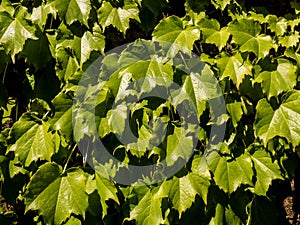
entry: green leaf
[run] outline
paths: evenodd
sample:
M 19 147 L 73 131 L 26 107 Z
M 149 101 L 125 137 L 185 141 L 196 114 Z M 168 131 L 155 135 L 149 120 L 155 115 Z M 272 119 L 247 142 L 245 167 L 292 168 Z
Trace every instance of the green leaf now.
M 296 46 L 299 41 L 299 32 L 296 31 L 295 33 L 287 35 L 288 36 L 280 37 L 278 38 L 278 42 L 283 46 L 289 48 L 287 47 L 292 47 Z
M 6 12 L 0 12 L 0 43 L 4 46 L 6 53 L 11 55 L 13 61 L 14 61 L 15 55 L 21 51 L 22 51 L 24 45 L 26 40 L 31 39 L 36 40 L 35 33 L 35 27 L 30 25 L 27 19 L 27 13 L 26 8 L 20 7 L 15 11 L 14 17 Z
M 286 56 L 293 59 L 297 62 L 298 65 L 300 65 L 300 54 L 296 52 L 293 48 L 289 47 L 291 48 L 286 49 L 285 53 L 283 54 Z
M 216 8 L 219 8 L 223 11 L 226 7 L 226 6 L 230 4 L 231 0 L 212 0 L 212 4 L 214 4 Z
M 142 5 L 147 8 L 152 12 L 155 17 L 156 17 L 162 13 L 162 9 L 167 6 L 166 1 L 167 0 L 159 0 L 155 1 L 147 0 L 142 0 Z
M 272 71 L 264 71 L 258 75 L 258 77 L 253 81 L 260 83 L 262 83 L 262 88 L 264 92 L 267 96 L 269 100 L 272 96 L 277 96 L 281 93 L 285 91 L 289 91 L 293 89 L 296 84 L 296 66 L 293 65 L 290 61 L 286 60 L 278 60 L 278 65 L 276 70 Z
M 227 56 L 226 54 L 222 54 L 221 56 L 222 57 L 217 59 L 217 63 L 219 70 L 220 68 L 221 79 L 228 77 L 239 87 L 239 86 L 242 82 L 246 74 L 247 75 L 252 75 L 252 66 L 248 61 L 244 61 L 240 53 L 236 53 L 235 55 L 231 56 Z
M 176 16 L 171 16 L 167 18 L 162 20 L 155 28 L 152 35 L 154 41 L 163 42 L 167 42 L 162 44 L 171 45 L 167 55 L 174 56 L 180 50 L 188 54 L 192 51 L 194 42 L 200 38 L 200 31 L 198 27 L 194 26 L 184 25 L 183 20 Z
M 187 0 L 185 3 L 185 8 L 187 13 L 188 11 L 190 15 L 191 14 L 190 11 L 193 11 L 194 14 L 198 14 L 205 11 L 206 7 L 210 4 L 210 0 L 196 1 L 198 0 Z
M 56 96 L 52 102 L 55 109 L 55 113 L 54 116 L 49 122 L 51 125 L 51 129 L 59 131 L 60 133 L 70 140 L 72 140 L 73 133 L 72 130 L 73 130 L 72 125 L 72 109 L 73 101 L 71 97 L 66 94 L 62 93 L 60 93 L 60 94 Z
M 67 225 L 82 225 L 82 222 L 78 219 L 72 216 L 69 220 L 68 218 L 68 221 L 64 224 Z
M 253 162 L 255 171 L 256 171 L 256 178 L 257 180 L 255 184 L 254 190 L 255 194 L 265 196 L 267 191 L 268 191 L 269 187 L 272 183 L 273 180 L 278 179 L 284 179 L 281 175 L 280 169 L 277 163 L 272 162 L 272 160 L 269 154 L 264 150 L 256 150 L 252 156 L 251 154 L 251 158 Z
M 228 158 L 225 156 L 221 156 L 218 152 L 212 151 L 207 157 L 208 164 L 210 169 L 214 175 L 214 179 L 217 185 L 226 192 L 232 193 L 232 192 L 236 191 L 238 187 L 242 184 L 252 185 L 252 177 L 253 175 L 251 159 L 248 154 L 244 154 L 236 158 Z
M 231 120 L 234 127 L 237 127 L 238 123 L 240 120 L 243 114 L 242 103 L 240 102 L 233 102 L 235 103 L 230 103 L 226 104 L 226 108 L 231 117 Z
M 3 0 L 1 1 L 0 10 L 2 12 L 7 12 L 11 15 L 13 16 L 15 10 L 14 9 L 14 8 L 9 0 Z
M 127 129 L 131 129 L 130 128 L 126 126 L 126 120 L 128 120 L 128 107 L 126 103 L 125 103 L 117 105 L 113 110 L 112 108 L 111 113 L 108 121 L 110 125 L 113 129 L 116 134 L 121 135 L 126 131 L 131 132 Z
M 239 48 L 241 52 L 251 52 L 255 53 L 258 58 L 259 59 L 263 58 L 269 54 L 269 51 L 272 47 L 272 39 L 270 36 L 266 35 L 259 34 L 261 30 L 261 29 L 260 25 L 252 20 L 246 19 L 242 19 L 239 21 L 235 21 L 230 23 L 228 27 L 228 31 L 233 35 L 233 41 L 241 47 Z
M 137 206 L 132 209 L 130 213 L 130 218 L 127 220 L 135 220 L 137 225 L 146 225 L 161 224 L 165 224 L 165 220 L 163 219 L 162 210 L 162 198 L 165 196 L 158 193 L 152 193 L 150 189 L 139 202 Z
M 97 190 L 100 196 L 100 200 L 102 208 L 102 218 L 103 218 L 107 215 L 107 211 L 108 207 L 105 201 L 109 200 L 110 199 L 114 200 L 116 203 L 120 204 L 119 201 L 117 194 L 117 190 L 114 184 L 110 181 L 102 176 L 98 173 L 97 172 L 97 167 L 96 169 L 96 176 L 95 174 L 96 180 Z
M 288 23 L 286 19 L 284 18 L 277 18 L 277 16 L 273 15 L 268 15 L 268 21 L 270 30 L 275 33 L 275 34 L 279 36 L 283 36 L 286 31 L 287 31 Z
M 131 19 L 133 19 L 139 22 L 140 21 L 138 16 L 139 12 L 137 8 L 134 8 L 136 7 L 126 9 L 120 8 L 114 8 L 111 4 L 110 2 L 104 1 L 103 0 L 101 8 L 98 11 L 98 19 L 99 23 L 102 27 L 104 29 L 110 25 L 112 25 L 115 27 L 125 35 L 126 31 L 129 27 L 130 18 Z
M 92 52 L 97 51 L 102 54 L 104 53 L 105 43 L 104 36 L 99 25 L 95 24 L 95 25 L 92 32 L 88 31 L 85 32 L 81 38 L 79 37 L 75 37 L 74 40 L 66 40 L 66 41 L 62 43 L 63 48 L 66 49 L 73 49 L 78 62 L 80 62 L 80 64 L 81 68 L 83 64 L 88 61 Z M 77 68 L 75 63 L 73 70 Z M 72 60 L 69 57 L 69 61 Z
M 56 59 L 56 65 L 55 70 L 56 68 L 58 78 L 62 81 L 66 82 L 71 79 L 74 75 L 75 73 L 80 67 L 79 63 L 76 58 L 72 53 L 67 47 L 70 41 L 66 41 L 61 43 L 56 46 L 56 55 L 55 53 Z
M 209 225 L 221 225 L 225 224 L 236 225 L 240 225 L 244 224 L 237 215 L 236 216 L 234 212 L 230 207 L 230 206 L 225 208 L 225 207 L 218 203 L 216 206 L 215 213 L 214 217 L 211 219 Z
M 223 225 L 224 223 L 224 208 L 221 204 L 217 204 L 215 211 L 215 213 L 214 217 L 210 220 L 209 225 Z
M 210 182 L 205 178 L 204 178 L 192 173 L 189 173 L 189 174 L 185 176 L 180 178 L 174 177 L 169 181 L 170 183 L 169 197 L 172 202 L 174 208 L 178 211 L 179 215 L 179 218 L 181 218 L 183 212 L 184 212 L 189 208 L 190 208 L 195 200 L 195 198 L 197 194 L 201 196 L 204 200 L 206 203 L 207 198 L 208 188 L 210 184 Z
M 88 21 L 91 9 L 91 4 L 90 0 L 55 0 L 50 3 L 58 10 L 58 12 L 60 17 L 65 20 L 68 25 L 71 25 L 73 22 L 78 21 L 88 27 Z
M 46 5 L 43 4 L 37 7 L 32 9 L 32 12 L 31 17 L 32 21 L 39 25 L 40 29 L 43 30 L 45 29 L 45 26 L 49 15 L 52 15 L 55 19 L 56 17 L 56 11 L 50 4 L 46 4 Z
M 91 175 L 86 174 L 80 169 L 70 169 L 63 174 L 60 166 L 54 163 L 46 163 L 40 167 L 31 179 L 28 185 L 25 197 L 26 211 L 33 210 L 38 210 L 41 215 L 43 215 L 47 223 L 50 224 L 60 225 L 65 221 L 73 214 L 85 218 L 85 212 L 88 207 L 88 195 L 85 191 L 88 177 Z
M 215 44 L 218 48 L 221 52 L 221 50 L 226 44 L 229 38 L 230 34 L 227 30 L 228 29 L 224 28 L 220 29 L 220 25 L 217 20 L 213 19 L 202 18 L 198 23 L 199 27 L 203 34 L 203 38 L 206 44 L 207 43 Z
M 13 126 L 10 134 L 16 141 L 8 150 L 14 152 L 16 157 L 26 166 L 28 166 L 34 161 L 41 160 L 45 160 L 50 161 L 52 155 L 56 152 L 57 148 L 55 141 L 54 135 L 48 132 L 49 128 L 49 124 L 38 119 L 32 116 L 31 114 L 27 113 L 22 116 Z
M 235 225 L 241 225 L 243 224 L 240 218 L 235 214 L 233 210 L 229 207 L 230 208 L 226 208 L 225 211 L 225 216 L 226 224 Z
M 189 131 L 187 131 L 183 128 L 174 127 L 174 133 L 168 136 L 167 141 L 167 155 L 166 162 L 168 166 L 170 166 L 174 164 L 180 158 L 187 161 L 189 158 L 194 149 L 192 136 L 188 135 Z
M 261 224 L 268 225 L 273 225 L 277 223 L 278 223 L 278 209 L 275 205 L 274 201 L 272 201 L 270 197 L 265 196 L 265 197 L 258 196 L 254 198 L 252 202 L 250 202 L 247 206 L 247 210 L 249 215 L 248 218 L 248 224 L 253 225 L 257 225 Z
M 263 99 L 259 101 L 256 108 L 257 112 L 255 121 L 254 126 L 256 136 L 260 138 L 266 147 L 268 141 L 277 136 L 284 138 L 289 142 L 293 144 L 293 146 L 297 146 L 300 142 L 300 91 L 295 91 L 287 94 L 283 100 L 281 104 L 278 109 L 273 109 L 266 99 Z
M 36 69 L 42 68 L 48 65 L 48 64 L 52 57 L 51 54 L 49 47 L 50 44 L 46 35 L 39 31 L 37 35 L 38 39 L 36 40 L 28 40 L 25 45 L 21 55 L 27 59 L 27 62 L 35 66 Z

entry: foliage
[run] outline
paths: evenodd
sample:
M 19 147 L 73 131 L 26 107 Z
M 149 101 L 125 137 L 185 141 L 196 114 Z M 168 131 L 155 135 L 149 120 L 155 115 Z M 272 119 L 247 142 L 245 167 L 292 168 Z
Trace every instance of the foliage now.
M 285 1 L 279 11 L 275 4 L 259 5 L 261 1 L 215 0 L 196 1 L 148 0 L 39 0 L 35 1 L 27 0 L 16 1 L 2 0 L 0 7 L 0 125 L 0 189 L 2 198 L 10 205 L 9 209 L 0 208 L 0 224 L 143 224 L 232 224 L 273 225 L 278 222 L 278 183 L 292 179 L 299 162 L 297 151 L 300 141 L 300 93 L 299 73 L 300 53 L 299 34 L 300 12 L 296 1 Z M 192 156 L 182 169 L 173 176 L 156 184 L 142 185 L 138 182 L 132 185 L 119 184 L 104 177 L 89 166 L 87 157 L 78 148 L 83 145 L 87 150 L 93 133 L 94 123 L 97 127 L 97 133 L 111 153 L 124 163 L 144 165 L 150 162 L 159 165 L 160 161 L 172 155 L 172 160 L 167 160 L 167 165 L 172 165 L 191 156 L 185 149 L 194 148 Z M 74 94 L 81 88 L 79 81 L 89 66 L 100 56 L 104 56 L 101 71 L 112 74 L 95 100 L 90 98 L 91 92 L 82 97 L 96 102 L 95 117 L 90 116 L 89 111 L 79 117 L 92 118 L 83 125 L 80 118 L 72 123 L 72 110 Z M 156 78 L 165 89 L 172 86 L 167 81 L 176 82 L 185 91 L 173 93 L 174 106 L 168 100 L 161 101 L 154 97 L 113 107 L 113 101 L 125 100 L 127 88 L 129 94 L 137 99 L 151 91 L 151 82 L 137 83 L 135 91 L 127 85 L 129 79 L 135 81 L 141 78 Z M 226 102 L 227 115 L 210 116 L 209 100 L 214 97 L 216 86 L 206 79 L 213 74 L 217 79 Z M 196 129 L 180 120 L 177 110 L 186 101 L 192 101 L 195 107 L 199 129 L 197 140 L 191 135 Z M 206 65 L 201 68 L 189 61 L 190 71 L 180 71 L 186 61 L 178 61 L 176 67 L 166 63 L 188 55 L 193 50 Z M 211 127 L 226 124 L 225 136 L 221 143 L 208 144 Z M 116 137 L 127 133 L 131 129 L 138 140 L 128 143 L 120 143 Z M 133 45 L 119 54 L 103 54 L 111 49 L 133 41 Z M 117 173 L 121 168 L 111 168 L 110 178 Z M 130 116 L 126 113 L 126 106 L 131 109 Z M 157 42 L 162 46 L 167 43 L 167 47 L 157 48 Z M 148 176 L 143 182 L 152 182 Z M 82 133 L 82 125 L 87 128 Z M 202 86 L 208 91 L 203 93 Z

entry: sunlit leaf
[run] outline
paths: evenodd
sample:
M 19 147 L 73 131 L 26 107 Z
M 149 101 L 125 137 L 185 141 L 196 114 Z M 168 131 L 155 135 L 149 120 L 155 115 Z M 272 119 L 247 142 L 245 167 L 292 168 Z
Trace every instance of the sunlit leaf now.
M 26 210 L 38 210 L 48 223 L 57 225 L 61 224 L 69 218 L 73 214 L 85 218 L 85 212 L 88 206 L 88 196 L 86 192 L 86 188 L 87 180 L 89 175 L 85 174 L 81 169 L 76 169 L 67 171 L 66 174 L 62 174 L 62 170 L 60 166 L 54 163 L 46 163 L 40 167 L 38 171 L 34 174 L 29 183 L 27 189 L 25 201 L 26 201 Z
M 98 19 L 100 24 L 103 28 L 104 29 L 110 25 L 112 25 L 122 32 L 124 35 L 129 27 L 130 18 L 131 19 L 135 19 L 133 20 L 139 21 L 138 12 L 137 8 L 131 8 L 127 9 L 119 8 L 115 8 L 108 2 L 103 0 L 101 8 L 98 11 Z
M 9 151 L 14 152 L 16 157 L 26 166 L 28 166 L 34 161 L 41 160 L 45 160 L 50 161 L 52 155 L 56 152 L 57 148 L 55 143 L 55 139 L 54 135 L 48 132 L 49 128 L 49 124 L 46 123 L 34 117 L 30 114 L 25 114 L 18 122 L 14 124 L 13 129 L 12 127 L 11 136 L 17 141 L 10 147 Z
M 266 147 L 268 141 L 277 136 L 284 138 L 294 146 L 297 146 L 300 142 L 300 123 L 299 125 L 300 117 L 300 95 L 299 91 L 295 91 L 287 94 L 278 108 L 274 109 L 266 99 L 260 100 L 256 108 L 257 110 L 256 118 L 254 126 L 256 136 L 260 138 Z
M 239 45 L 240 47 L 240 51 L 245 52 L 251 52 L 255 53 L 258 58 L 263 58 L 267 55 L 268 55 L 270 50 L 272 47 L 272 39 L 270 36 L 261 34 L 260 35 L 261 27 L 258 23 L 248 19 L 241 19 L 240 21 L 236 21 L 229 24 L 228 29 L 228 30 L 233 36 L 233 41 Z
M 171 45 L 169 47 L 168 55 L 173 56 L 180 50 L 184 52 L 189 54 L 193 47 L 194 42 L 200 37 L 200 29 L 195 26 L 186 26 L 180 18 L 176 16 L 171 16 L 162 20 L 156 27 L 152 35 L 153 36 L 153 40 L 157 41 L 168 42 L 163 44 Z

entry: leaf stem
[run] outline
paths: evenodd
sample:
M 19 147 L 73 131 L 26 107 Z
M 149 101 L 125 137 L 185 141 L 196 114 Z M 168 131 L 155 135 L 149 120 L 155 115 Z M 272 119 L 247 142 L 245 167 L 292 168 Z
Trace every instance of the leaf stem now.
M 7 71 L 8 66 L 8 62 L 7 61 L 5 68 L 2 81 L 2 84 L 4 84 Z
M 73 147 L 69 156 L 64 166 L 63 172 L 64 174 L 67 168 L 67 166 L 71 158 L 71 157 L 75 151 L 75 150 L 77 146 L 77 142 Z
M 49 24 L 49 29 L 52 29 L 53 19 L 53 15 L 51 15 L 50 26 Z
M 180 56 L 183 61 L 186 68 L 189 68 L 187 64 L 186 65 L 186 61 L 183 56 L 181 52 L 179 52 Z

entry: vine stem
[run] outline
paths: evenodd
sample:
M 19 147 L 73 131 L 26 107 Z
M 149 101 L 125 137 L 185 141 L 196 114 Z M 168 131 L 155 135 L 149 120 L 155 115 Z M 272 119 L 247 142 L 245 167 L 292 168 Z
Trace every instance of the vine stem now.
M 63 172 L 64 174 L 67 168 L 67 166 L 71 158 L 71 157 L 75 151 L 75 150 L 77 146 L 77 142 L 72 149 L 70 154 L 64 166 Z

